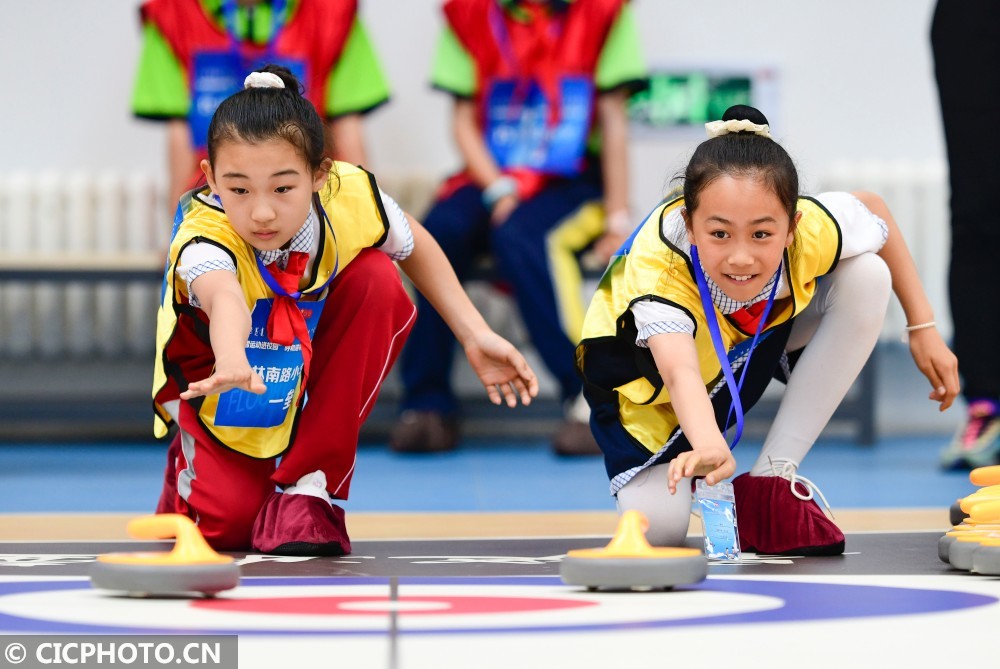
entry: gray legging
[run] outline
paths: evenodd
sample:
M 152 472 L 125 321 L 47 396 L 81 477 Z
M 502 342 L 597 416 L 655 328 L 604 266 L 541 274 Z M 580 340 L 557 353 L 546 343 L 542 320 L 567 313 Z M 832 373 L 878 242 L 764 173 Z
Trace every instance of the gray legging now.
M 891 289 L 891 276 L 883 260 L 873 252 L 842 260 L 833 273 L 821 279 L 816 295 L 805 311 L 796 318 L 787 345 L 789 352 L 806 347 L 796 364 L 783 395 L 779 409 L 759 455 L 750 471 L 751 475 L 771 475 L 770 461 L 780 459 L 800 463 L 830 419 L 865 364 L 880 334 Z M 687 534 L 692 500 L 690 478 L 678 483 L 676 495 L 670 495 L 667 485 L 668 464 L 661 464 L 643 470 L 616 494 L 619 513 L 633 509 L 643 512 L 649 520 L 647 538 L 654 546 L 680 546 Z

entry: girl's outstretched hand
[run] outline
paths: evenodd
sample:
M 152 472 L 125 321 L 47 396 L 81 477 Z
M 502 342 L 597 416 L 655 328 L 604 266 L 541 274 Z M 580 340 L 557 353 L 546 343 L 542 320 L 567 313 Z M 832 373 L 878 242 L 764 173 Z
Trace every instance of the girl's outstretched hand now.
M 911 331 L 909 335 L 909 345 L 911 354 L 918 368 L 930 382 L 932 387 L 929 399 L 939 402 L 939 411 L 944 411 L 950 407 L 960 390 L 958 366 L 957 358 L 944 341 L 935 327 Z
M 727 444 L 723 444 L 701 447 L 691 451 L 683 452 L 670 462 L 668 470 L 668 487 L 671 494 L 676 493 L 677 485 L 681 479 L 699 476 L 704 476 L 708 485 L 713 485 L 731 476 L 736 471 L 736 462 Z
M 201 396 L 221 393 L 234 388 L 239 388 L 259 395 L 266 391 L 266 386 L 261 378 L 250 366 L 245 360 L 240 364 L 230 365 L 217 361 L 216 367 L 212 375 L 204 380 L 193 382 L 189 385 L 186 391 L 180 394 L 180 398 L 186 400 Z
M 492 403 L 499 405 L 505 402 L 511 408 L 516 407 L 519 398 L 523 405 L 528 405 L 538 392 L 538 383 L 535 374 L 519 351 L 508 341 L 490 330 L 472 336 L 465 344 L 465 353 L 473 369 L 484 386 Z

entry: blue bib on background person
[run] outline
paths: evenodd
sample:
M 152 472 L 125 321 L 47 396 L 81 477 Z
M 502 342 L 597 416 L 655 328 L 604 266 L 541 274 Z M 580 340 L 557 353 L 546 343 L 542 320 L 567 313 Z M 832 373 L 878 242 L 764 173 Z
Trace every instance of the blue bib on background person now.
M 265 392 L 259 395 L 240 389 L 232 389 L 220 395 L 214 422 L 216 426 L 235 427 L 255 427 L 266 428 L 281 425 L 286 419 L 291 403 L 295 401 L 297 387 L 302 373 L 303 359 L 299 342 L 291 346 L 285 346 L 273 343 L 267 338 L 267 325 L 272 303 L 271 299 L 260 299 L 256 303 L 251 315 L 252 325 L 246 349 L 247 358 L 251 367 L 259 374 L 268 388 Z M 314 335 L 325 300 L 300 301 L 296 303 L 303 313 L 311 340 Z
M 570 176 L 580 173 L 591 122 L 593 83 L 585 77 L 562 77 L 559 83 L 560 95 L 558 120 L 554 123 L 550 122 L 550 103 L 536 81 L 502 79 L 493 81 L 486 99 L 485 135 L 488 148 L 501 169 L 523 168 L 547 174 Z

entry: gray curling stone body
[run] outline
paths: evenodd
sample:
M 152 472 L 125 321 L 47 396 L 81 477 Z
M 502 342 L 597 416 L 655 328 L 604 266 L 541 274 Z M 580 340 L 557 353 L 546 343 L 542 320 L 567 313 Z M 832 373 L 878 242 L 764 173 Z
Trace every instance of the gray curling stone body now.
M 660 558 L 577 558 L 570 556 L 563 559 L 560 568 L 560 574 L 564 583 L 591 588 L 619 589 L 638 588 L 671 588 L 675 586 L 700 582 L 707 577 L 708 561 L 703 555 Z
M 979 545 L 977 549 L 973 554 L 972 567 L 972 571 L 984 575 L 1000 575 L 1000 546 L 983 545 Z
M 96 561 L 90 571 L 92 585 L 97 588 L 126 593 L 136 596 L 166 596 L 196 593 L 212 596 L 222 591 L 234 588 L 239 584 L 239 567 L 234 563 L 187 565 L 157 565 L 127 564 Z
M 938 541 L 938 555 L 940 560 L 946 564 L 950 564 L 950 547 L 957 539 L 957 537 L 944 534 Z
M 955 540 L 951 545 L 949 549 L 949 561 L 952 566 L 957 569 L 968 571 L 972 569 L 973 555 L 974 551 L 979 547 L 979 543 L 972 541 L 959 541 Z

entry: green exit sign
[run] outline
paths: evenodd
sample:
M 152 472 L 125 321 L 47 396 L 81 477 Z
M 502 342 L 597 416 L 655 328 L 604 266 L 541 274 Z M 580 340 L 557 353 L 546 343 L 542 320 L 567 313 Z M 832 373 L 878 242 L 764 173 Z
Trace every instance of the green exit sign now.
M 773 97 L 773 87 L 768 83 L 774 79 L 765 73 L 714 73 L 706 71 L 653 71 L 649 80 L 649 88 L 632 96 L 628 104 L 629 120 L 636 126 L 652 129 L 678 128 L 700 126 L 707 122 L 719 119 L 727 108 L 735 104 L 745 104 L 757 106 L 768 116 L 776 110 L 764 108 L 765 102 L 762 97 Z

